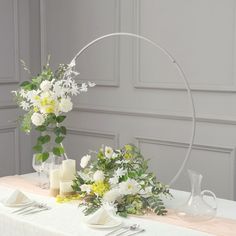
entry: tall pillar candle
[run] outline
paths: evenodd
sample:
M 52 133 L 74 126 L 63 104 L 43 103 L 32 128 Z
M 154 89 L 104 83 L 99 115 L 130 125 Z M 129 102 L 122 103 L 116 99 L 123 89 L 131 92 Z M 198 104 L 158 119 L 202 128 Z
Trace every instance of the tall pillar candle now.
M 50 172 L 50 194 L 55 197 L 56 196 L 59 194 L 60 182 L 60 169 L 52 169 Z
M 61 175 L 61 179 L 64 181 L 70 181 L 74 179 L 75 178 L 76 170 L 76 161 L 72 159 L 66 159 L 68 160 L 63 160 L 62 165 Z

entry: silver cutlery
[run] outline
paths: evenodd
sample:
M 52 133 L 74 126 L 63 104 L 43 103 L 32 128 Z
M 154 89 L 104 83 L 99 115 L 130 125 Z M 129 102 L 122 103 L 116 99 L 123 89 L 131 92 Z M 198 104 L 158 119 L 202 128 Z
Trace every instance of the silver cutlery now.
M 137 224 L 132 224 L 134 225 L 122 227 L 114 230 L 110 232 L 105 235 L 106 236 L 114 235 L 115 233 L 115 236 L 118 236 L 123 234 L 129 231 L 131 231 L 135 230 L 139 228 L 139 225 Z
M 131 233 L 126 235 L 127 236 L 135 235 L 145 231 L 145 229 L 141 229 L 141 230 L 134 232 Z
M 45 211 L 52 209 L 48 207 L 46 208 L 40 209 L 33 211 L 31 211 L 27 213 L 26 213 L 22 215 L 30 215 L 39 213 Z
M 33 211 L 37 209 L 38 210 L 39 209 L 43 209 L 47 207 L 46 204 L 40 203 L 41 204 L 37 204 L 31 207 L 30 209 L 26 209 L 17 213 L 19 215 L 23 215 L 29 212 Z
M 34 202 L 31 202 L 33 203 L 28 204 L 25 206 L 13 211 L 12 213 L 16 213 L 22 211 L 31 207 L 32 207 L 38 203 Z

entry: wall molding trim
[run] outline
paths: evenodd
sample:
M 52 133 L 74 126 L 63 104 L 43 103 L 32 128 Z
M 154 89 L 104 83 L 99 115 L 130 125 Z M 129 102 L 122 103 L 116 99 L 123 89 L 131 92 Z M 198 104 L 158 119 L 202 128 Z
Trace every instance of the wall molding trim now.
M 135 40 L 137 41 L 133 41 L 133 77 L 132 82 L 133 80 L 133 86 L 138 89 L 152 89 L 173 90 L 177 90 L 179 91 L 186 90 L 183 84 L 179 83 L 175 83 L 153 82 L 147 82 L 141 81 L 140 76 L 140 70 L 141 66 L 140 61 L 140 41 Z M 233 83 L 232 85 L 210 84 L 198 84 L 190 83 L 190 86 L 193 91 L 209 92 L 232 93 L 236 93 L 236 70 L 234 65 L 232 75 Z M 132 0 L 133 10 L 133 32 L 140 35 L 141 31 L 140 27 L 141 13 L 140 8 L 141 2 L 140 0 Z M 234 2 L 234 19 L 235 17 L 234 26 L 234 37 L 236 37 L 236 2 Z M 233 66 L 236 62 L 236 43 L 234 43 L 233 48 L 234 48 L 233 57 Z
M 229 168 L 230 176 L 230 180 L 228 184 L 229 184 L 230 188 L 230 196 L 229 196 L 232 200 L 236 200 L 236 189 L 235 185 L 236 179 L 236 166 L 235 168 L 236 160 L 236 147 L 213 146 L 212 145 L 193 144 L 193 150 L 201 150 L 205 151 L 223 153 L 228 155 L 230 159 L 230 170 Z M 170 140 L 166 140 L 153 138 L 149 138 L 137 136 L 133 138 L 136 140 L 136 144 L 140 149 L 141 144 L 150 144 L 167 146 L 174 147 L 184 148 L 188 148 L 189 144 L 184 142 L 178 142 Z
M 10 124 L 0 124 L 0 133 L 13 133 L 14 135 L 14 153 L 15 169 L 15 173 L 21 174 L 20 173 L 20 164 L 21 160 L 20 155 L 19 136 L 19 130 L 17 124 L 18 123 L 12 123 Z
M 19 79 L 19 40 L 19 35 L 18 16 L 18 0 L 10 0 L 12 1 L 13 15 L 13 26 L 14 42 L 14 46 L 13 44 L 14 50 L 14 75 L 12 76 L 6 77 L 0 76 L 1 80 L 0 79 L 0 84 L 3 85 L 18 84 L 20 80 Z
M 75 106 L 72 111 L 81 112 L 95 113 L 104 114 L 118 115 L 127 116 L 135 116 L 151 118 L 164 119 L 175 120 L 186 121 L 190 121 L 192 120 L 191 116 L 184 115 L 176 112 L 169 113 L 157 112 L 147 112 L 122 108 L 123 109 L 117 108 L 100 107 L 96 106 L 97 107 L 89 106 Z M 197 122 L 212 123 L 219 124 L 232 125 L 236 125 L 236 119 L 226 117 L 218 118 L 212 115 L 199 115 L 201 116 L 197 116 L 196 120 Z
M 96 82 L 96 86 L 100 87 L 119 87 L 120 85 L 120 41 L 118 36 L 114 40 L 114 57 L 113 64 L 114 68 L 113 73 L 113 79 L 109 78 L 105 80 L 101 78 L 96 80 L 92 78 L 84 78 L 80 79 L 78 78 L 76 79 L 80 82 L 89 81 L 94 81 Z M 45 21 L 46 15 L 46 0 L 40 0 L 40 18 L 41 50 L 41 68 L 44 64 L 48 54 L 47 49 L 47 39 L 46 41 L 47 36 L 46 19 Z M 115 0 L 114 11 L 114 23 L 113 27 L 114 27 L 113 31 L 115 32 L 119 32 L 120 30 L 120 8 L 121 8 L 119 0 Z
M 119 147 L 119 134 L 117 133 L 101 131 L 97 130 L 83 129 L 73 127 L 69 127 L 67 128 L 68 134 L 71 134 L 85 136 L 89 136 L 93 137 L 104 138 L 113 140 L 114 144 L 114 147 L 117 148 Z

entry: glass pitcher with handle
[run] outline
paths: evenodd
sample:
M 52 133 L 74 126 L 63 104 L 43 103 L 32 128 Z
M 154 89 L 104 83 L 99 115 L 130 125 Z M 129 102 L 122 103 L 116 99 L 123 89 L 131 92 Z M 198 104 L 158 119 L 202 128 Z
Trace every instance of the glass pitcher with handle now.
M 177 215 L 181 218 L 186 221 L 202 221 L 209 220 L 215 217 L 216 216 L 217 208 L 217 200 L 215 195 L 212 191 L 208 190 L 201 190 L 201 184 L 203 176 L 199 173 L 195 171 L 191 170 L 187 170 L 190 178 L 191 186 L 191 192 L 190 196 L 185 204 L 179 207 L 176 211 Z M 209 201 L 209 196 L 213 197 L 213 201 Z M 207 199 L 208 196 L 208 200 Z

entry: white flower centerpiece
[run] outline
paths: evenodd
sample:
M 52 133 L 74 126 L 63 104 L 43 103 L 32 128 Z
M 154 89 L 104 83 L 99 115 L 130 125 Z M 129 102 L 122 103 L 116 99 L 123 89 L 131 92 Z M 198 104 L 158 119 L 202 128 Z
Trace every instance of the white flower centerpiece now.
M 91 161 L 91 156 L 87 155 L 82 158 L 80 163 L 82 170 L 78 172 L 76 179 L 74 181 L 73 188 L 83 200 L 80 205 L 85 207 L 84 211 L 85 215 L 91 214 L 97 210 L 102 206 L 108 204 L 113 207 L 117 214 L 122 216 L 126 216 L 129 214 L 144 214 L 150 210 L 159 215 L 163 215 L 167 212 L 161 198 L 163 196 L 171 196 L 168 187 L 158 181 L 153 173 L 148 172 L 148 167 L 147 162 L 141 154 L 138 148 L 133 145 L 126 145 L 120 150 L 114 150 L 110 147 L 102 147 L 98 152 L 95 160 Z
M 96 85 L 91 82 L 79 84 L 75 81 L 75 78 L 79 73 L 73 70 L 76 61 L 73 61 L 69 64 L 60 64 L 57 70 L 53 72 L 49 65 L 49 58 L 40 75 L 32 76 L 31 81 L 25 81 L 21 83 L 20 88 L 16 91 L 12 91 L 15 96 L 17 104 L 26 112 L 21 119 L 21 129 L 29 134 L 33 126 L 38 131 L 43 133 L 37 138 L 37 143 L 33 148 L 36 153 L 38 160 L 46 161 L 49 157 L 50 152 L 57 156 L 65 155 L 65 151 L 62 142 L 66 135 L 67 131 L 66 127 L 60 124 L 67 118 L 65 114 L 71 111 L 73 107 L 71 97 L 79 94 L 82 92 L 87 92 L 88 88 Z M 47 134 L 43 135 L 47 130 L 52 130 L 55 136 L 53 140 L 49 132 Z M 22 62 L 25 70 L 31 73 L 22 60 Z M 47 145 L 51 143 L 52 145 Z

